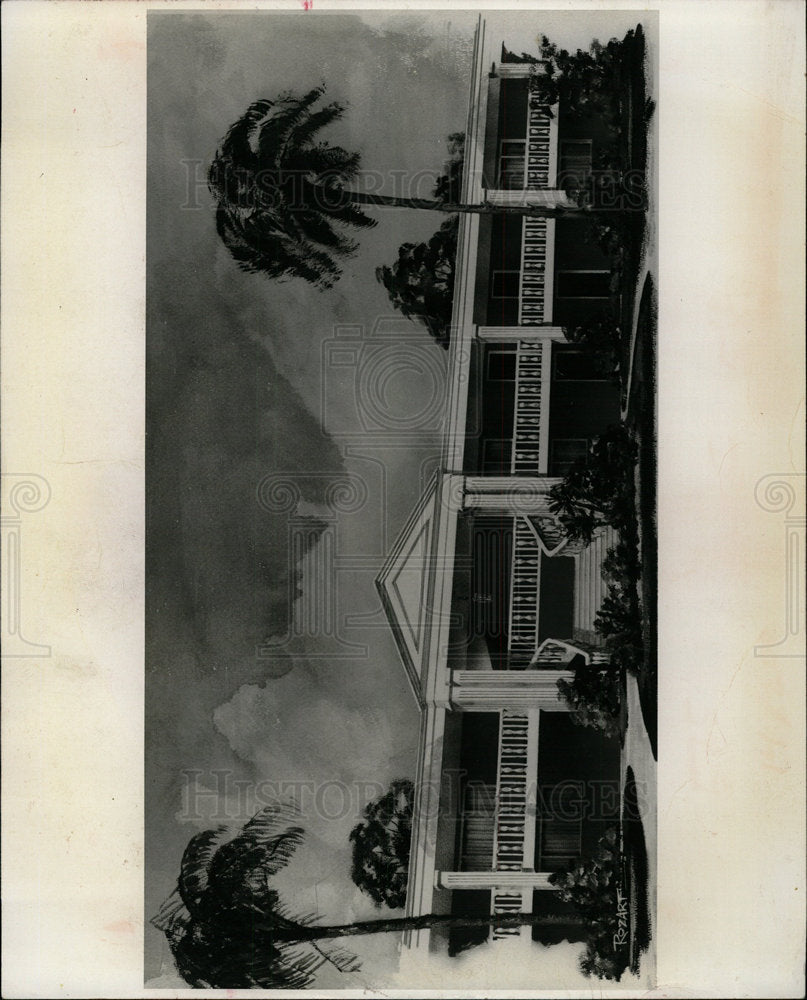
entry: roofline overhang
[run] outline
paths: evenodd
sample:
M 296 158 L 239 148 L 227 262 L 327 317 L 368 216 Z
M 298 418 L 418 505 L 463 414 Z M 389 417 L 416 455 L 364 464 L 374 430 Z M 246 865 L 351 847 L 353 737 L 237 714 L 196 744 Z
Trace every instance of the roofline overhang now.
M 462 472 L 470 367 L 471 344 L 475 336 L 473 308 L 479 216 L 460 215 L 456 269 L 457 280 L 453 300 L 448 366 L 449 375 L 441 457 L 442 478 Z M 442 772 L 442 739 L 434 739 L 437 732 L 442 737 L 449 692 L 430 689 L 422 709 L 416 775 L 416 794 L 412 824 L 412 841 L 406 903 L 406 915 L 417 915 L 431 910 L 434 890 L 434 854 L 439 808 L 434 802 L 435 786 L 434 777 Z M 480 14 L 476 28 L 466 133 L 462 196 L 467 202 L 482 197 L 482 171 L 487 102 L 484 68 L 487 56 L 484 18 Z M 408 948 L 428 947 L 428 931 L 405 933 L 403 942 Z M 451 527 L 456 528 L 456 505 L 446 507 L 439 501 L 436 506 L 442 521 L 443 532 L 434 532 L 433 538 L 445 533 L 447 512 L 452 510 Z M 451 579 L 447 596 L 451 599 Z

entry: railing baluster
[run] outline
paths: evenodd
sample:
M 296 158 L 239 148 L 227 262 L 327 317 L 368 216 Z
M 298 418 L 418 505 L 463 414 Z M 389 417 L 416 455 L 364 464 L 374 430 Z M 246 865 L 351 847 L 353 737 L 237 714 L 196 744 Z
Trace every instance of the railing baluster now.
M 541 472 L 540 440 L 542 401 L 542 377 L 544 366 L 550 362 L 542 344 L 522 341 L 517 344 L 516 363 L 514 428 L 513 434 L 514 442 L 511 466 L 511 473 L 531 475 Z
M 526 218 L 523 223 L 521 285 L 519 301 L 519 325 L 539 324 L 545 321 L 545 274 L 547 235 L 547 219 Z M 527 161 L 527 188 L 548 188 L 550 184 L 549 168 L 550 162 L 550 120 L 545 107 L 530 102 L 528 111 L 526 153 Z
M 505 710 L 501 714 L 501 722 L 497 785 L 498 790 L 493 865 L 495 871 L 522 871 L 526 861 L 524 851 L 526 833 L 527 785 L 529 739 L 529 718 L 525 713 Z M 492 915 L 521 912 L 522 894 L 511 890 L 499 890 L 493 892 Z M 520 928 L 492 927 L 492 940 L 500 940 L 520 935 Z

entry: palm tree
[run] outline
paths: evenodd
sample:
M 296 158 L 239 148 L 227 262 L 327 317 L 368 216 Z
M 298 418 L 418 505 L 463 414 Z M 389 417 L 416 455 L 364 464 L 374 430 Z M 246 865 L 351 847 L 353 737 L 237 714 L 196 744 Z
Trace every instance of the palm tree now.
M 322 85 L 300 97 L 286 91 L 275 100 L 257 100 L 230 128 L 215 155 L 208 174 L 209 186 L 216 203 L 216 224 L 219 235 L 243 271 L 264 273 L 273 278 L 299 276 L 322 288 L 330 288 L 342 272 L 334 258 L 351 256 L 358 246 L 340 231 L 341 227 L 368 228 L 377 224 L 358 205 L 398 207 L 450 213 L 507 214 L 544 217 L 587 211 L 579 207 L 551 208 L 534 205 L 465 204 L 448 197 L 429 199 L 386 196 L 354 190 L 345 186 L 357 178 L 360 168 L 360 155 L 316 139 L 320 129 L 342 118 L 346 109 L 336 101 L 316 108 L 326 89 Z
M 304 838 L 304 830 L 293 823 L 294 811 L 289 807 L 278 805 L 263 808 L 233 837 L 225 825 L 198 834 L 191 839 L 183 854 L 177 885 L 151 923 L 165 933 L 180 976 L 193 987 L 244 988 L 253 987 L 299 989 L 310 985 L 317 970 L 327 961 L 346 973 L 358 967 L 354 957 L 336 948 L 304 945 L 283 935 L 289 926 L 304 929 L 311 917 L 299 916 L 291 920 L 270 880 L 286 865 Z
M 318 969 L 328 962 L 342 972 L 358 971 L 357 957 L 329 942 L 338 938 L 439 927 L 468 927 L 538 925 L 551 923 L 554 918 L 527 913 L 463 918 L 449 914 L 433 914 L 332 925 L 314 924 L 314 914 L 291 915 L 271 881 L 288 863 L 304 838 L 304 830 L 295 823 L 296 814 L 291 807 L 279 804 L 262 808 L 234 837 L 224 826 L 194 835 L 183 854 L 177 885 L 151 923 L 166 935 L 179 973 L 190 986 L 213 988 L 275 988 L 298 989 L 310 986 Z

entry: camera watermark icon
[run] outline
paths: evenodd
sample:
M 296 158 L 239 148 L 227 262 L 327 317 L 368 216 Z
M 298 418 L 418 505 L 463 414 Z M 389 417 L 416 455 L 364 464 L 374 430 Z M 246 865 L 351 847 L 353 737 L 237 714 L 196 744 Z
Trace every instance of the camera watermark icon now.
M 434 350 L 434 344 L 425 342 L 418 329 L 407 330 L 400 316 L 380 316 L 370 329 L 362 325 L 347 325 L 334 327 L 334 336 L 323 341 L 321 359 L 321 426 L 324 434 L 346 441 L 382 440 L 388 447 L 405 446 L 427 434 L 439 435 L 442 431 L 446 388 L 446 361 L 444 353 Z M 350 412 L 345 411 L 345 399 L 349 400 Z
M 756 503 L 765 511 L 782 515 L 784 522 L 785 545 L 784 614 L 784 636 L 776 643 L 754 646 L 755 656 L 766 658 L 801 658 L 805 656 L 805 547 L 807 540 L 807 512 L 805 508 L 805 486 L 807 482 L 807 473 L 782 473 L 766 475 L 757 482 L 755 490 Z
M 51 497 L 50 484 L 40 475 L 4 473 L 0 476 L 2 541 L 0 548 L 2 555 L 2 658 L 21 657 L 51 657 L 51 646 L 30 641 L 23 636 L 22 621 L 22 533 L 23 515 L 40 511 L 47 505 Z

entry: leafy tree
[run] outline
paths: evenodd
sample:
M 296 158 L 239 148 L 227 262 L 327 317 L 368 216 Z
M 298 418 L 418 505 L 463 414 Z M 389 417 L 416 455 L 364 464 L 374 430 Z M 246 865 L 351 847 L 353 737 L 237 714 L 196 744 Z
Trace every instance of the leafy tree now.
M 581 49 L 571 52 L 552 43 L 546 36 L 542 36 L 540 46 L 541 69 L 535 68 L 530 77 L 530 87 L 541 103 L 550 106 L 560 103 L 565 113 L 574 118 L 594 116 L 604 117 L 615 127 L 619 122 L 620 84 L 634 34 L 630 30 L 622 41 L 612 37 L 605 45 L 594 39 L 587 50 Z
M 633 494 L 634 490 L 633 475 L 637 457 L 636 443 L 622 424 L 609 427 L 594 443 L 587 458 L 577 461 L 562 482 L 554 486 L 549 493 L 549 507 L 562 523 L 567 534 L 572 539 L 589 543 L 598 527 L 609 523 L 618 529 L 630 526 L 634 518 Z
M 634 473 L 637 457 L 636 444 L 624 425 L 615 425 L 608 428 L 594 444 L 587 459 L 576 463 L 561 483 L 550 489 L 549 504 L 570 537 L 589 544 L 599 526 L 610 524 L 620 532 L 618 543 L 606 555 L 602 569 L 609 581 L 608 592 L 594 622 L 595 630 L 604 637 L 609 659 L 607 663 L 578 663 L 571 679 L 558 681 L 559 692 L 569 705 L 574 723 L 599 729 L 610 735 L 620 733 L 619 717 L 622 669 L 637 671 L 642 662 L 643 646 L 641 614 L 636 586 L 640 573 L 637 545 L 634 496 Z
M 376 269 L 376 278 L 386 288 L 392 305 L 410 319 L 424 324 L 440 346 L 447 350 L 450 339 L 450 325 L 452 312 L 458 228 L 458 216 L 444 221 L 438 231 L 425 243 L 406 243 L 399 247 L 398 260 L 391 266 L 381 266 Z M 449 135 L 447 142 L 449 156 L 434 189 L 435 198 L 447 203 L 459 201 L 461 189 L 465 134 L 459 132 Z
M 386 288 L 391 304 L 410 320 L 422 322 L 440 346 L 447 350 L 450 338 L 449 332 L 452 312 L 458 225 L 456 217 L 444 221 L 438 231 L 425 243 L 406 243 L 400 246 L 397 261 L 391 266 L 381 266 L 376 269 L 376 279 Z
M 465 148 L 465 132 L 457 132 L 449 135 L 447 139 L 448 157 L 444 165 L 444 171 L 435 184 L 434 195 L 436 199 L 447 204 L 460 202 Z
M 597 144 L 592 171 L 582 186 L 573 174 L 558 182 L 580 204 L 606 209 L 604 222 L 594 215 L 589 216 L 594 240 L 606 252 L 619 255 L 633 235 L 631 218 L 644 210 L 647 203 L 644 170 L 646 151 L 644 132 L 654 110 L 653 102 L 646 99 L 644 75 L 644 35 L 640 24 L 621 40 L 612 37 L 605 45 L 594 39 L 588 48 L 570 52 L 542 37 L 540 47 L 542 66 L 531 71 L 530 87 L 537 100 L 549 107 L 559 102 L 565 116 L 571 119 L 595 118 L 609 128 L 609 138 Z
M 223 826 L 194 835 L 183 854 L 177 885 L 151 923 L 166 935 L 179 974 L 190 986 L 208 988 L 268 988 L 299 989 L 312 985 L 316 971 L 328 962 L 343 972 L 357 971 L 360 965 L 354 955 L 332 944 L 335 939 L 378 933 L 392 933 L 437 927 L 476 928 L 494 925 L 508 927 L 545 924 L 545 916 L 524 913 L 464 917 L 447 914 L 429 914 L 335 925 L 314 924 L 315 915 L 291 915 L 271 881 L 288 863 L 305 836 L 291 808 L 276 804 L 262 809 L 234 836 Z
M 414 788 L 411 780 L 393 780 L 388 791 L 367 805 L 362 820 L 351 830 L 350 839 L 352 846 L 352 877 L 357 886 L 372 898 L 377 905 L 385 905 L 392 909 L 401 908 L 405 905 L 411 837 L 411 828 Z
M 499 206 L 487 202 L 468 204 L 442 197 L 431 199 L 395 197 L 357 191 L 346 186 L 359 176 L 360 155 L 317 139 L 319 130 L 343 117 L 345 108 L 336 102 L 316 107 L 326 90 L 322 85 L 299 97 L 287 91 L 274 100 L 256 100 L 228 131 L 214 157 L 207 179 L 216 204 L 216 225 L 220 237 L 242 270 L 267 274 L 271 278 L 302 277 L 321 289 L 331 287 L 342 273 L 337 261 L 356 252 L 356 243 L 344 234 L 343 227 L 366 228 L 376 224 L 358 205 L 399 207 L 448 213 L 509 214 L 547 218 L 586 210 L 573 207 Z M 459 194 L 449 175 L 443 194 Z

